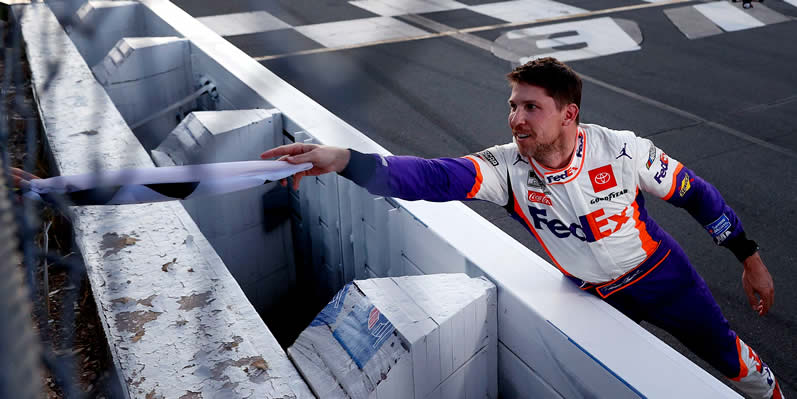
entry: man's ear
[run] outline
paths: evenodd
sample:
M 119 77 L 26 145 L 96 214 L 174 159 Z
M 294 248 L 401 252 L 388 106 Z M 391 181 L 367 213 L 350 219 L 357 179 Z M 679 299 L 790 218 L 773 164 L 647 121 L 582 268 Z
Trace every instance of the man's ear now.
M 578 115 L 580 110 L 577 104 L 571 103 L 565 106 L 565 117 L 562 123 L 563 126 L 568 126 L 572 124 L 572 123 L 576 123 Z

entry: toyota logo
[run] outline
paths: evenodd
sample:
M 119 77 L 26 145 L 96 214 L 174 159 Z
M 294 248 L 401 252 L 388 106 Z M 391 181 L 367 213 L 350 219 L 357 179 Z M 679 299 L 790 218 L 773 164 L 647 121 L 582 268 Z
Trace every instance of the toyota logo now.
M 602 172 L 596 175 L 595 175 L 594 179 L 595 183 L 600 184 L 605 184 L 610 181 L 610 177 L 609 173 L 605 172 Z

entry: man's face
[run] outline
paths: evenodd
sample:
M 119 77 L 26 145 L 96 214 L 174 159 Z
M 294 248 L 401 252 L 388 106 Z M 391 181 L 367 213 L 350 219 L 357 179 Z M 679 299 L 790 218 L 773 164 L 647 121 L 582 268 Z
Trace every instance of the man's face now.
M 508 101 L 510 108 L 508 119 L 510 127 L 521 154 L 529 158 L 538 157 L 553 150 L 553 145 L 562 132 L 562 124 L 565 118 L 566 107 L 558 108 L 553 98 L 547 94 L 544 88 L 523 83 L 513 83 L 511 95 Z

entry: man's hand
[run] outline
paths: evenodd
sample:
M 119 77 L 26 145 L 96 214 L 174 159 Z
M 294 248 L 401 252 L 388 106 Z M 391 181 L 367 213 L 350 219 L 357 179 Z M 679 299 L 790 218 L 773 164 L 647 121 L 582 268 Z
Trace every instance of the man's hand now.
M 29 185 L 29 181 L 35 179 L 39 179 L 39 177 L 23 170 L 18 168 L 10 167 L 10 174 L 13 180 L 14 186 L 20 188 L 27 188 Z
M 760 315 L 765 315 L 774 303 L 774 287 L 773 280 L 768 270 L 761 259 L 758 252 L 750 256 L 743 262 L 744 268 L 742 279 L 743 287 L 747 296 L 752 309 Z
M 261 154 L 262 159 L 277 157 L 281 160 L 294 164 L 309 162 L 313 164 L 312 168 L 308 170 L 296 173 L 294 176 L 293 189 L 298 191 L 300 180 L 305 176 L 314 176 L 334 172 L 340 172 L 348 165 L 351 155 L 349 150 L 343 148 L 310 144 L 295 143 L 274 148 Z M 283 186 L 287 186 L 287 179 L 282 179 L 279 183 Z

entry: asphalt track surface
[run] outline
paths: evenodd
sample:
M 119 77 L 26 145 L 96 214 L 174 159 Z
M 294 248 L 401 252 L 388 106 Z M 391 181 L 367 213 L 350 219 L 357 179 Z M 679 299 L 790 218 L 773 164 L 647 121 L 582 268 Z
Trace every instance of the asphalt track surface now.
M 775 307 L 763 318 L 751 311 L 741 287 L 742 267 L 729 251 L 715 246 L 701 226 L 682 210 L 649 198 L 649 214 L 679 241 L 706 282 L 731 325 L 776 373 L 786 397 L 797 397 L 797 291 L 791 288 L 795 283 L 797 228 L 797 141 L 797 2 L 766 0 L 765 7 L 787 18 L 783 22 L 691 39 L 663 11 L 702 4 L 698 1 L 650 3 L 627 0 L 564 0 L 564 4 L 582 8 L 589 12 L 541 22 L 515 23 L 461 9 L 398 17 L 402 21 L 427 32 L 426 37 L 384 40 L 362 45 L 323 46 L 291 29 L 225 36 L 230 42 L 393 153 L 427 157 L 458 156 L 511 140 L 506 120 L 509 89 L 504 77 L 514 64 L 491 53 L 489 45 L 508 31 L 603 17 L 636 22 L 638 50 L 567 62 L 585 78 L 580 120 L 635 132 L 654 141 L 658 146 L 716 186 L 740 217 L 749 235 L 757 241 L 775 283 Z M 292 27 L 375 16 L 344 1 L 293 0 L 260 2 L 250 1 L 173 0 L 194 17 L 264 10 Z M 468 203 L 473 209 L 546 259 L 546 255 L 528 233 L 499 207 L 486 203 Z M 719 374 L 662 331 L 643 323 L 648 329 L 719 378 Z M 460 36 L 438 33 L 447 29 L 465 29 Z M 460 2 L 473 5 L 492 1 L 470 0 Z

